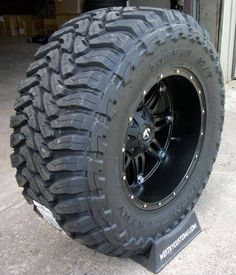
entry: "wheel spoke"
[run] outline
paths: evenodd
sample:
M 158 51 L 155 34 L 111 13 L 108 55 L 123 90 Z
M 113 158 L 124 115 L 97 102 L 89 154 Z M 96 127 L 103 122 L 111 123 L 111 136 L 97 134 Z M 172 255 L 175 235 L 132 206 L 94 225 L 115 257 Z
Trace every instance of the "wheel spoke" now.
M 166 115 L 162 114 L 157 116 L 156 117 L 155 115 L 153 119 L 154 123 L 155 124 L 159 122 L 166 121 L 167 119 Z
M 173 116 L 169 110 L 167 110 L 165 111 L 160 113 L 156 113 L 153 118 L 154 124 L 158 123 L 159 122 L 166 121 L 171 118 L 173 118 Z
M 142 175 L 144 174 L 145 164 L 145 157 L 143 153 L 140 154 L 134 158 L 135 160 L 135 165 L 136 175 L 139 176 L 137 175 Z
M 156 150 L 149 146 L 146 151 L 146 153 L 153 157 L 154 157 L 154 158 L 159 160 L 159 150 Z
M 152 139 L 152 144 L 156 146 L 155 147 L 159 150 L 163 150 L 163 149 L 160 144 L 156 139 Z
M 125 159 L 125 167 L 124 165 L 125 170 L 128 168 L 131 163 L 131 158 L 129 154 L 127 153 L 126 152 Z
M 155 94 L 153 91 L 153 94 L 149 100 L 147 101 L 145 105 L 146 107 L 149 111 L 149 113 L 154 114 L 156 110 L 156 108 L 159 102 L 162 95 L 163 94 L 161 94 L 157 92 Z
M 164 98 L 163 99 L 164 91 L 165 89 L 159 92 L 155 92 L 157 93 L 153 92 L 153 93 L 149 100 L 147 101 L 145 105 L 146 105 L 147 109 L 148 109 L 150 114 L 154 115 L 157 111 L 159 109 L 160 105 Z
M 166 124 L 163 124 L 159 126 L 155 127 L 155 132 L 158 132 L 162 130 L 168 126 L 169 126 L 169 123 L 164 123 Z
M 128 132 L 128 136 L 131 136 L 136 138 L 137 137 L 139 132 L 139 128 L 135 126 L 130 126 Z
M 137 113 L 134 117 L 135 122 L 139 125 L 143 125 L 146 121 L 143 117 L 143 111 L 141 111 Z

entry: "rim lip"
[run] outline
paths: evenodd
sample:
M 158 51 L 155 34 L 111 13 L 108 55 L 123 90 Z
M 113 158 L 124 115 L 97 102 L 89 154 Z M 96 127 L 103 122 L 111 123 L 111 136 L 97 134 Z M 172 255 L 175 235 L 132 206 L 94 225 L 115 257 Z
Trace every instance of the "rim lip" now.
M 142 201 L 135 196 L 132 192 L 126 179 L 126 172 L 124 169 L 125 154 L 122 155 L 122 184 L 125 190 L 128 194 L 128 198 L 134 205 L 140 209 L 147 211 L 148 210 L 154 210 L 159 209 L 163 207 L 169 203 L 178 196 L 180 192 L 187 183 L 198 161 L 202 148 L 205 135 L 206 127 L 207 116 L 206 101 L 203 88 L 195 74 L 188 69 L 181 67 L 176 67 L 171 70 L 165 70 L 161 73 L 156 76 L 152 77 L 146 84 L 143 89 L 135 104 L 134 109 L 135 110 L 139 107 L 140 101 L 143 97 L 143 91 L 147 91 L 147 95 L 152 87 L 159 82 L 164 79 L 171 76 L 179 76 L 183 77 L 191 83 L 195 89 L 195 94 L 196 92 L 199 100 L 201 115 L 201 121 L 200 128 L 197 145 L 191 161 L 188 168 L 179 183 L 173 191 L 168 195 L 164 198 L 158 201 L 149 203 Z M 127 127 L 126 132 L 124 144 L 128 143 L 127 142 L 128 134 L 128 127 Z M 132 116 L 131 112 L 128 116 Z M 127 126 L 129 125 L 127 122 Z

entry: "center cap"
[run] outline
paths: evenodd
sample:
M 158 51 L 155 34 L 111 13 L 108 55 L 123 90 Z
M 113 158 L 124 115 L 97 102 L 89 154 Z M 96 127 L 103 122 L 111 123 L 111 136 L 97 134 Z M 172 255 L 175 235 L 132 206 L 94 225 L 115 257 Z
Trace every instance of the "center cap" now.
M 143 139 L 146 140 L 150 138 L 151 134 L 151 129 L 150 128 L 146 128 L 143 133 Z

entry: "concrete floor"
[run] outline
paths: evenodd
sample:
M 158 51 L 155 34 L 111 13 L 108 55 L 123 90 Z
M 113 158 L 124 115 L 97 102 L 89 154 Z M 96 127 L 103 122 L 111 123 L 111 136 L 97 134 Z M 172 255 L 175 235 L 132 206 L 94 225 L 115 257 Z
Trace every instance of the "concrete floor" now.
M 68 237 L 50 226 L 33 212 L 31 207 L 24 200 L 14 178 L 15 170 L 11 168 L 9 156 L 12 151 L 9 147 L 9 136 L 11 132 L 9 128 L 9 118 L 13 111 L 13 105 L 17 87 L 19 82 L 23 77 L 28 64 L 32 59 L 33 54 L 38 46 L 25 43 L 23 39 L 0 39 L 0 166 L 0 182 L 1 186 L 0 199 L 0 274 L 85 274 L 89 275 L 96 274 L 139 274 L 152 274 L 130 259 L 122 259 L 107 257 L 94 252 L 72 240 Z M 196 210 L 203 232 L 170 263 L 160 274 L 236 274 L 236 233 L 236 164 L 235 160 L 236 150 L 236 81 L 226 86 L 226 115 L 221 147 L 218 158 L 206 189 L 197 205 Z

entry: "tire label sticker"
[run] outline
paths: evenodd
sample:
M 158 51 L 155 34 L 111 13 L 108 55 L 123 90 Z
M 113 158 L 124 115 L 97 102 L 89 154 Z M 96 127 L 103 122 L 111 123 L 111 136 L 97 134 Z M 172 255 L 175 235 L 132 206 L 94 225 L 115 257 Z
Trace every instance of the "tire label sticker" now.
M 35 201 L 33 201 L 34 204 L 38 211 L 46 221 L 54 227 L 58 229 L 58 230 L 62 230 L 61 229 L 55 218 L 53 216 L 52 212 L 47 208 L 41 204 Z

